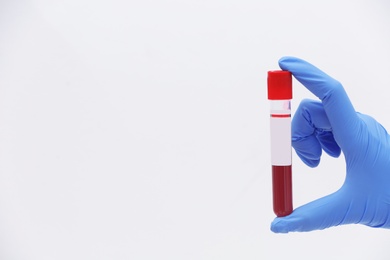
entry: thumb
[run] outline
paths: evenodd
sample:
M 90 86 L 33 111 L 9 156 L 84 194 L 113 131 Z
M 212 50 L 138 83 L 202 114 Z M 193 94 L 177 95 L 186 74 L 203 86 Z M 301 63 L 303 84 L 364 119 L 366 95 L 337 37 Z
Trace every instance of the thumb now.
M 275 218 L 271 225 L 271 230 L 276 233 L 301 232 L 324 229 L 342 224 L 348 211 L 349 206 L 349 202 L 344 195 L 340 195 L 340 191 L 337 192 L 304 205 L 296 209 L 289 215 L 285 217 Z

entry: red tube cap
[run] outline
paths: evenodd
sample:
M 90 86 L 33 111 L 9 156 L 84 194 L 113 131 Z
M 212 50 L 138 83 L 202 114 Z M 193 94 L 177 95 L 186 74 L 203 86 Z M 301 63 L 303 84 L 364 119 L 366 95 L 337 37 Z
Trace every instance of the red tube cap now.
M 288 71 L 278 70 L 276 71 L 269 71 L 268 74 L 268 99 L 271 100 L 287 100 L 292 99 L 292 74 Z

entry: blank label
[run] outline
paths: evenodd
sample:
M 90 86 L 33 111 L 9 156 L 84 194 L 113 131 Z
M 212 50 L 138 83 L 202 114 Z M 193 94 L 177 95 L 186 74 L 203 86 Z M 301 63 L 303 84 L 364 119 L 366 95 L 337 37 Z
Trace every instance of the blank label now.
M 270 123 L 271 129 L 271 164 L 277 166 L 282 166 L 291 165 L 291 118 L 289 117 L 282 118 L 278 117 L 277 118 L 271 117 Z

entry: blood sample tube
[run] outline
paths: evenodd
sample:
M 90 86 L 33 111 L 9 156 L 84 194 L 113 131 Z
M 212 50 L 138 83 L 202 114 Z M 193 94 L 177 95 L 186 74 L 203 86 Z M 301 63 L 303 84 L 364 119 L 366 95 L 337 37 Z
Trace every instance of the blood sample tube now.
M 273 192 L 273 209 L 278 218 L 291 214 L 293 210 L 292 201 L 292 166 L 291 143 L 291 110 L 292 88 L 292 77 L 290 71 L 268 71 L 268 98 L 271 104 L 270 117 L 271 147 L 272 180 Z

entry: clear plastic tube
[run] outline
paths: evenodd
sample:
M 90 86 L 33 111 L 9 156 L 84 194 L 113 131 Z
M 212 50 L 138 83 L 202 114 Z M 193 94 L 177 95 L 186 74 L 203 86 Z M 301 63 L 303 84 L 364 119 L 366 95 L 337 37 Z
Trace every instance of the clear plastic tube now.
M 289 215 L 293 211 L 292 194 L 292 167 L 291 144 L 291 110 L 292 88 L 292 74 L 288 71 L 268 71 L 268 99 L 270 100 L 271 108 L 270 112 L 271 152 L 272 175 L 273 197 L 273 210 L 278 217 Z
M 271 153 L 272 175 L 273 197 L 273 209 L 275 214 L 279 217 L 288 215 L 293 211 L 292 200 L 292 173 L 291 150 L 291 100 L 271 100 L 270 122 L 271 130 Z

